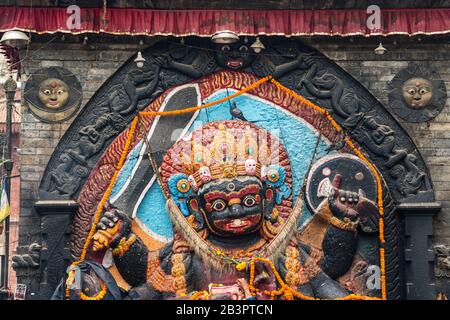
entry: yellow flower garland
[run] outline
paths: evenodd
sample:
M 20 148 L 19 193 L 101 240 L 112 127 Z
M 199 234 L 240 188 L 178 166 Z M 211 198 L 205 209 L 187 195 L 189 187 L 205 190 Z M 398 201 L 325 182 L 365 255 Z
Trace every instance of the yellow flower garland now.
M 76 265 L 84 261 L 91 239 L 95 231 L 95 227 L 101 215 L 104 205 L 108 199 L 120 171 L 126 159 L 134 134 L 140 116 L 165 116 L 176 115 L 193 112 L 201 109 L 208 108 L 212 106 L 229 100 L 254 89 L 269 80 L 276 86 L 299 101 L 304 106 L 312 108 L 320 113 L 325 115 L 337 132 L 343 131 L 339 124 L 333 118 L 327 110 L 314 104 L 272 78 L 272 76 L 267 76 L 245 88 L 227 97 L 199 106 L 179 110 L 158 112 L 154 111 L 148 112 L 139 112 L 139 115 L 134 118 L 127 136 L 126 143 L 115 171 L 109 185 L 102 198 L 97 208 L 92 226 L 85 243 L 79 260 L 71 265 Z M 271 261 L 261 258 L 253 258 L 250 264 L 250 290 L 256 294 L 257 289 L 253 287 L 254 273 L 254 266 L 255 260 L 263 261 L 269 263 L 276 276 L 277 280 L 281 284 L 281 289 L 267 292 L 272 299 L 276 296 L 283 294 L 286 299 L 293 299 L 293 297 L 308 300 L 315 300 L 315 298 L 306 296 L 296 291 L 284 283 Z M 354 151 L 356 155 L 368 165 L 374 173 L 377 182 L 378 194 L 378 203 L 380 215 L 379 224 L 379 235 L 382 246 L 385 242 L 384 235 L 384 227 L 383 216 L 384 210 L 383 205 L 382 188 L 381 179 L 376 169 L 356 147 L 348 137 L 345 137 L 345 141 L 350 148 Z M 382 299 L 386 300 L 385 257 L 385 252 L 383 246 L 380 250 L 380 259 L 382 290 Z M 378 298 L 359 296 L 353 294 L 338 300 L 377 300 Z M 68 280 L 72 277 L 69 272 Z M 221 256 L 221 251 L 217 253 Z M 200 296 L 201 292 L 195 296 Z
M 105 284 L 100 280 L 101 287 L 101 291 L 96 295 L 91 297 L 91 296 L 86 295 L 81 289 L 80 293 L 80 299 L 83 300 L 103 300 L 107 293 L 107 288 Z

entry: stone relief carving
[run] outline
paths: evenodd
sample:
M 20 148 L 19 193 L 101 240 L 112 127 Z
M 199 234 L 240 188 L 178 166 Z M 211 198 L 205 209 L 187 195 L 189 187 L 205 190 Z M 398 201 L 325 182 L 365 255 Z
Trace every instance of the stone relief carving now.
M 123 130 L 127 122 L 125 117 L 136 113 L 139 107 L 140 102 L 150 99 L 161 91 L 157 89 L 159 78 L 161 59 L 156 58 L 142 69 L 134 68 L 129 72 L 124 75 L 121 82 L 113 85 L 101 96 L 96 105 L 97 112 L 99 116 L 93 120 L 90 124 L 83 126 L 78 130 L 77 137 L 73 139 L 74 143 L 65 150 L 59 157 L 59 163 L 54 169 L 49 172 L 49 178 L 44 188 L 46 193 L 71 197 L 78 191 L 84 180 L 89 175 L 88 161 L 102 150 L 108 140 L 114 137 Z
M 437 244 L 439 245 L 434 246 L 435 253 L 437 258 L 437 262 L 435 270 L 435 273 L 437 277 L 445 277 L 450 278 L 450 246 L 448 246 L 441 244 Z
M 39 267 L 40 265 L 40 254 L 42 246 L 37 243 L 33 243 L 29 245 L 27 249 L 27 253 L 23 254 L 19 254 L 12 257 L 12 267 L 13 267 L 15 271 L 17 271 L 22 268 L 30 268 L 35 269 Z
M 124 74 L 121 81 L 110 86 L 96 102 L 96 107 L 100 110 L 107 110 L 91 123 L 79 129 L 74 146 L 68 146 L 64 153 L 59 156 L 59 163 L 50 173 L 51 178 L 44 188 L 47 192 L 72 196 L 76 194 L 86 173 L 82 168 L 86 166 L 87 160 L 98 154 L 108 140 L 122 130 L 127 118 L 137 112 L 139 103 L 154 98 L 164 87 L 158 83 L 163 68 L 193 78 L 197 78 L 222 67 L 228 67 L 235 70 L 243 68 L 261 75 L 273 74 L 285 80 L 295 80 L 295 86 L 300 92 L 304 92 L 313 99 L 322 102 L 331 112 L 344 120 L 344 126 L 348 128 L 357 141 L 364 145 L 375 155 L 384 159 L 386 168 L 392 169 L 392 177 L 398 181 L 396 184 L 400 194 L 408 196 L 427 188 L 426 173 L 421 169 L 416 155 L 407 156 L 409 151 L 397 147 L 396 130 L 382 121 L 377 115 L 368 114 L 371 108 L 367 101 L 357 95 L 354 88 L 345 84 L 344 79 L 326 68 L 319 57 L 311 51 L 303 52 L 295 51 L 287 61 L 270 61 L 269 55 L 256 58 L 245 49 L 246 44 L 240 43 L 232 47 L 219 46 L 214 57 L 211 52 L 204 52 L 198 49 L 182 50 L 176 44 L 173 53 L 152 57 L 143 70 L 133 68 Z M 294 77 L 288 73 L 299 73 Z
M 344 84 L 344 80 L 330 70 L 325 69 L 320 59 L 309 57 L 304 60 L 310 67 L 302 76 L 296 85 L 297 89 L 308 94 L 313 101 L 327 105 L 331 113 L 342 119 L 342 124 L 356 141 L 367 148 L 376 157 L 384 160 L 380 162 L 394 180 L 392 185 L 397 189 L 401 197 L 409 197 L 419 194 L 425 196 L 430 189 L 429 182 L 426 172 L 418 164 L 419 158 L 415 153 L 399 147 L 398 129 L 383 123 L 386 116 L 382 117 L 382 114 L 374 112 L 368 101 L 355 93 L 355 88 Z
M 235 67 L 230 69 L 247 71 L 261 76 L 269 74 L 275 75 L 280 82 L 329 110 L 340 124 L 344 126 L 352 137 L 368 152 L 379 168 L 389 173 L 384 175 L 393 192 L 397 189 L 396 199 L 400 199 L 427 191 L 431 191 L 424 163 L 411 141 L 406 134 L 384 110 L 379 103 L 343 71 L 338 68 L 317 52 L 300 44 L 293 45 L 289 40 L 286 45 L 267 46 L 267 56 L 255 57 L 239 65 L 240 59 L 239 55 L 223 57 L 218 53 L 212 55 L 209 44 L 201 43 L 206 49 L 188 48 L 165 43 L 148 49 L 144 54 L 147 61 L 143 70 L 138 70 L 132 60 L 119 70 L 108 83 L 103 86 L 88 104 L 61 141 L 48 166 L 40 187 L 40 197 L 45 198 L 76 198 L 87 177 L 104 149 L 124 128 L 138 111 L 154 99 L 167 87 L 187 82 L 230 65 Z M 396 220 L 389 220 L 386 224 L 388 230 L 395 230 L 386 236 L 396 238 Z M 388 255 L 395 256 L 396 248 L 387 250 Z
M 389 115 L 385 112 L 376 112 L 375 102 L 370 102 L 370 98 L 360 94 L 358 87 L 351 83 L 349 77 L 331 69 L 328 61 L 317 52 L 300 44 L 274 45 L 266 50 L 268 54 L 263 56 L 254 56 L 244 40 L 232 46 L 224 45 L 205 50 L 165 41 L 159 48 L 144 53 L 148 61 L 142 70 L 131 64 L 118 71 L 117 80 L 99 92 L 89 104 L 90 116 L 82 116 L 76 130 L 53 161 L 48 178 L 43 180 L 40 194 L 67 197 L 75 197 L 90 170 L 82 170 L 93 165 L 96 158 L 111 138 L 121 131 L 132 116 L 167 87 L 194 79 L 223 68 L 248 71 L 262 76 L 272 74 L 288 87 L 292 87 L 313 101 L 329 109 L 357 141 L 368 149 L 374 157 L 378 158 L 395 182 L 391 184 L 397 188 L 400 197 L 408 197 L 431 190 L 423 162 L 418 154 L 397 146 L 412 143 L 399 128 L 385 121 Z

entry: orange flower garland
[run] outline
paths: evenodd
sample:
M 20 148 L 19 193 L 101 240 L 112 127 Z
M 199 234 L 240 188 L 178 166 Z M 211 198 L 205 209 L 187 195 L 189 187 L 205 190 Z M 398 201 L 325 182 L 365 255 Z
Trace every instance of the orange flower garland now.
M 91 297 L 82 292 L 82 289 L 80 292 L 80 299 L 83 300 L 103 300 L 107 293 L 107 288 L 105 284 L 100 280 L 101 287 L 101 291 L 96 295 Z
M 245 88 L 226 97 L 198 106 L 188 108 L 180 110 L 164 111 L 157 111 L 139 112 L 139 116 L 166 116 L 177 115 L 194 112 L 198 110 L 208 108 L 221 103 L 232 99 L 249 91 L 253 90 L 269 80 L 272 79 L 272 76 L 269 76 L 262 78 L 256 82 Z
M 345 137 L 345 142 L 350 148 L 361 160 L 367 164 L 375 176 L 377 185 L 377 202 L 380 216 L 379 221 L 379 237 L 381 245 L 383 246 L 385 242 L 384 235 L 384 222 L 383 217 L 384 211 L 383 202 L 382 185 L 380 176 L 374 165 L 367 159 L 348 137 Z M 302 97 L 290 89 L 273 79 L 271 79 L 271 82 L 281 89 L 301 102 L 301 104 L 310 107 L 327 116 L 327 118 L 338 132 L 342 132 L 342 129 L 332 117 L 328 111 L 316 105 Z M 381 246 L 380 251 L 381 286 L 382 300 L 387 300 L 385 270 L 385 250 Z
M 139 115 L 134 118 L 128 133 L 126 143 L 113 176 L 97 208 L 92 226 L 85 242 L 80 259 L 71 265 L 76 265 L 85 260 L 86 254 L 92 237 L 95 232 L 95 228 L 101 215 L 104 205 L 108 199 L 113 188 L 114 184 L 125 161 L 139 120 L 139 116 L 168 116 L 194 112 L 198 110 L 213 106 L 229 100 L 254 89 L 269 80 L 276 86 L 299 101 L 304 106 L 312 108 L 320 113 L 325 115 L 337 132 L 344 132 L 340 126 L 326 109 L 320 107 L 309 101 L 277 81 L 270 76 L 268 76 L 229 96 L 203 105 L 179 110 L 158 112 L 154 111 L 148 112 L 139 112 Z M 269 295 L 271 299 L 281 295 L 286 299 L 291 300 L 295 297 L 300 299 L 309 300 L 316 300 L 315 298 L 303 295 L 293 289 L 285 283 L 277 271 L 272 261 L 262 258 L 253 258 L 250 263 L 250 290 L 255 296 L 258 291 L 253 285 L 255 268 L 255 261 L 261 261 L 269 264 L 273 271 L 277 280 L 281 287 L 279 290 L 265 291 L 263 293 Z M 379 223 L 379 234 L 381 246 L 385 243 L 384 233 L 382 185 L 380 176 L 376 169 L 356 147 L 348 137 L 345 137 L 345 141 L 355 154 L 369 166 L 376 177 L 378 193 L 378 204 L 380 216 Z M 382 291 L 382 299 L 386 300 L 385 255 L 384 247 L 380 247 L 380 259 Z M 339 300 L 379 300 L 379 298 L 360 296 L 352 294 Z M 204 291 L 194 293 L 191 299 L 196 299 L 205 296 L 208 300 L 208 293 Z M 100 295 L 101 291 L 96 297 L 87 297 L 87 300 L 102 300 L 106 294 Z M 66 283 L 73 280 L 73 275 L 74 271 L 70 271 Z M 67 289 L 66 295 L 69 296 L 70 291 Z M 222 252 L 217 252 L 218 255 L 222 255 Z M 238 269 L 242 268 L 241 264 Z
M 95 232 L 96 226 L 100 218 L 104 205 L 108 199 L 119 174 L 120 170 L 125 162 L 134 134 L 136 128 L 138 123 L 138 117 L 136 116 L 133 120 L 130 128 L 128 134 L 126 142 L 120 158 L 115 171 L 109 185 L 102 198 L 98 206 L 95 214 L 93 223 L 84 245 L 82 253 L 79 260 L 71 264 L 73 266 L 77 265 L 84 261 L 90 242 Z M 69 273 L 66 283 L 66 287 L 70 287 L 69 286 L 73 280 L 74 270 Z M 68 292 L 66 292 L 66 296 L 68 297 Z

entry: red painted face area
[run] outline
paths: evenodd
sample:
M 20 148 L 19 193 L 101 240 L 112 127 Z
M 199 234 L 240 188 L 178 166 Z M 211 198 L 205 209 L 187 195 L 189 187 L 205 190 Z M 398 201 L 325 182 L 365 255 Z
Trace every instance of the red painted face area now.
M 218 220 L 214 221 L 214 226 L 218 229 L 231 233 L 240 234 L 244 233 L 248 230 L 254 229 L 261 221 L 262 217 L 259 213 L 254 215 L 250 215 L 243 218 L 231 219 L 226 219 Z
M 219 184 L 209 186 L 209 190 L 199 196 L 203 205 L 197 204 L 203 209 L 202 212 L 209 229 L 217 235 L 225 237 L 230 237 L 252 233 L 258 230 L 262 224 L 263 219 L 262 192 L 262 185 L 254 178 L 249 179 L 241 178 L 242 179 L 225 180 Z
M 267 201 L 271 201 L 273 197 L 273 190 L 271 189 L 267 189 L 266 192 L 265 196 L 266 196 Z
M 198 211 L 198 203 L 196 199 L 193 199 L 189 201 L 189 204 L 194 211 Z
M 239 60 L 232 60 L 227 62 L 227 66 L 234 69 L 237 69 L 243 66 L 243 61 Z

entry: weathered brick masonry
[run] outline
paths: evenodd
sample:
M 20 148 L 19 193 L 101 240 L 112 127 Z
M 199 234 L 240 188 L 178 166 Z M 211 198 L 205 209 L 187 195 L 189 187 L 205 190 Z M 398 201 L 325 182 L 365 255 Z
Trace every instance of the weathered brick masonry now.
M 373 46 L 355 44 L 346 39 L 311 44 L 335 61 L 359 81 L 388 108 L 387 84 L 397 72 L 408 66 L 409 61 L 436 69 L 441 79 L 445 81 L 450 98 L 450 44 L 429 44 L 418 42 L 414 44 L 404 44 L 400 41 L 395 45 L 386 45 L 388 52 L 382 56 L 378 56 L 373 53 Z M 59 66 L 69 69 L 78 77 L 83 87 L 83 107 L 107 78 L 113 74 L 122 64 L 136 52 L 136 44 L 106 44 L 92 45 L 53 43 L 31 54 L 25 65 L 27 72 L 32 73 L 40 67 Z M 61 124 L 48 124 L 40 122 L 23 106 L 21 150 L 21 234 L 20 245 L 25 245 L 37 240 L 39 235 L 39 221 L 32 209 L 38 193 L 39 183 L 48 161 L 59 140 L 70 125 L 70 120 Z M 443 110 L 431 123 L 417 124 L 405 123 L 399 119 L 414 140 L 425 159 L 430 170 L 436 194 L 436 200 L 442 203 L 442 211 L 435 217 L 433 244 L 443 244 L 450 245 L 450 99 Z M 43 45 L 34 43 L 29 51 L 32 52 Z M 439 283 L 445 282 L 446 278 L 440 278 Z

